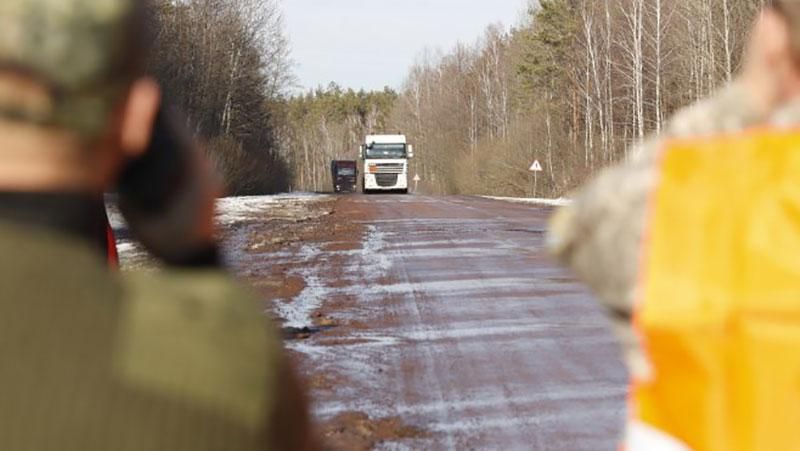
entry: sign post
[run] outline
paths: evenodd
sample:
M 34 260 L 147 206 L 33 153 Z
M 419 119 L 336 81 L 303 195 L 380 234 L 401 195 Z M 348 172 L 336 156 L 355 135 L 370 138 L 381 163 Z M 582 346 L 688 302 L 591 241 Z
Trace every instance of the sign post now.
M 533 193 L 532 197 L 536 197 L 538 181 L 538 173 L 542 172 L 543 168 L 539 161 L 535 160 L 529 169 L 529 170 L 533 175 Z
M 416 193 L 418 190 L 418 185 L 421 180 L 421 177 L 417 173 L 413 179 L 413 180 L 415 183 L 414 192 Z

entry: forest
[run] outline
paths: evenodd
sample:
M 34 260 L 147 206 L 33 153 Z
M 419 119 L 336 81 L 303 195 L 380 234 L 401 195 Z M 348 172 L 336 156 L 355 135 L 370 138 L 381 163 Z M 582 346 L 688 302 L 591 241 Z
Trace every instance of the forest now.
M 288 41 L 283 29 L 280 5 L 277 0 L 155 0 L 154 29 L 155 49 L 149 69 L 162 85 L 167 102 L 184 115 L 188 127 L 205 147 L 207 153 L 226 183 L 227 193 L 239 195 L 272 193 L 290 190 L 292 176 L 288 163 L 281 151 L 281 120 L 293 79 Z
M 207 145 L 207 151 L 225 177 L 231 194 L 254 194 L 291 190 L 318 191 L 328 189 L 330 159 L 356 157 L 358 145 L 367 132 L 403 132 L 417 148 L 412 170 L 423 178 L 419 188 L 429 194 L 486 194 L 516 196 L 563 196 L 603 167 L 626 158 L 643 136 L 658 132 L 666 119 L 676 110 L 706 96 L 732 79 L 738 69 L 749 26 L 764 0 L 535 0 L 513 28 L 493 24 L 471 43 L 462 43 L 448 50 L 423 50 L 401 86 L 374 92 L 355 91 L 333 84 L 303 93 L 295 92 L 290 48 L 277 0 L 160 0 L 157 13 L 158 49 L 151 67 L 173 100 L 186 114 L 189 126 Z M 544 168 L 535 185 L 528 167 L 538 159 Z
M 427 54 L 411 69 L 393 114 L 394 124 L 406 131 L 417 146 L 417 168 L 429 193 L 487 193 L 512 196 L 563 196 L 603 167 L 626 158 L 636 144 L 648 133 L 658 133 L 665 120 L 677 109 L 705 97 L 733 77 L 739 65 L 749 28 L 764 0 L 542 0 L 532 6 L 520 25 L 509 30 L 492 25 L 474 45 L 460 45 L 445 54 Z M 539 160 L 544 168 L 535 194 L 529 167 L 534 160 Z

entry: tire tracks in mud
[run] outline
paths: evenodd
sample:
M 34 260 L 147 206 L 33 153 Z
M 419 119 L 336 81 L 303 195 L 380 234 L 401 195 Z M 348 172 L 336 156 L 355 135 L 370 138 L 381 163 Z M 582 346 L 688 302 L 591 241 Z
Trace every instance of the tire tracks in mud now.
M 253 249 L 252 243 L 281 242 L 282 229 L 274 224 L 252 224 L 243 236 L 240 232 L 237 247 L 249 250 L 248 255 L 237 262 L 237 266 L 250 282 L 257 286 L 266 300 L 268 312 L 283 324 L 286 345 L 310 387 L 312 396 L 321 405 L 330 406 L 332 400 L 342 397 L 342 387 L 359 386 L 347 396 L 358 399 L 357 390 L 377 390 L 392 370 L 392 362 L 380 362 L 381 348 L 368 332 L 373 318 L 384 315 L 383 306 L 374 300 L 387 296 L 380 286 L 393 284 L 390 275 L 391 263 L 383 251 L 386 246 L 383 234 L 378 227 L 355 220 L 359 216 L 352 211 L 339 212 L 340 200 L 322 207 L 331 209 L 331 214 L 319 216 L 305 225 L 307 230 L 299 240 L 286 240 L 287 244 Z M 356 408 L 336 408 L 331 415 L 317 415 L 320 432 L 327 449 L 338 450 L 371 450 L 383 443 L 412 442 L 429 434 L 424 429 L 406 424 L 399 416 L 369 408 L 361 409 Z
M 286 326 L 286 347 L 309 385 L 323 443 L 331 450 L 407 449 L 541 449 L 565 451 L 613 449 L 622 423 L 627 380 L 612 339 L 591 299 L 565 272 L 547 261 L 541 248 L 547 209 L 467 197 L 441 198 L 418 196 L 302 196 L 226 199 L 221 214 L 225 256 L 232 269 L 262 295 L 265 311 Z M 127 260 L 138 264 L 136 249 L 127 249 Z

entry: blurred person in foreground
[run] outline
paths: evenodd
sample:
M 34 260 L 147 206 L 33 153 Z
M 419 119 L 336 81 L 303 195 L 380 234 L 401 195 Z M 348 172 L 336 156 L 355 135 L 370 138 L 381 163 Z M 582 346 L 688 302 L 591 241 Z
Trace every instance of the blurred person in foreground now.
M 574 197 L 574 204 L 557 212 L 551 223 L 550 249 L 591 287 L 609 312 L 623 341 L 632 374 L 631 415 L 626 446 L 631 450 L 731 450 L 800 449 L 800 364 L 797 351 L 800 343 L 800 269 L 795 256 L 800 252 L 800 197 L 800 137 L 794 129 L 800 124 L 800 0 L 776 0 L 769 2 L 755 24 L 742 72 L 736 81 L 712 98 L 680 112 L 667 124 L 664 135 L 646 141 L 631 161 L 605 171 Z
M 216 247 L 213 240 L 213 183 L 183 180 L 181 193 L 152 190 L 161 183 L 156 176 L 187 175 L 156 159 L 175 163 L 175 156 L 146 155 L 152 141 L 178 142 L 158 129 L 160 94 L 158 85 L 141 72 L 147 55 L 145 2 L 138 0 L 1 0 L 0 5 L 0 354 L 5 359 L 0 368 L 0 449 L 20 451 L 161 450 L 302 450 L 312 448 L 306 408 L 276 333 L 262 315 L 263 307 L 216 266 Z M 120 274 L 109 270 L 97 238 L 104 225 L 99 216 L 103 194 L 122 180 L 118 188 L 136 232 L 158 250 L 169 265 L 160 275 Z M 198 178 L 203 175 L 204 164 L 196 151 L 186 162 Z M 169 196 L 174 201 L 151 208 L 144 204 Z M 142 174 L 149 168 L 160 168 L 161 174 Z

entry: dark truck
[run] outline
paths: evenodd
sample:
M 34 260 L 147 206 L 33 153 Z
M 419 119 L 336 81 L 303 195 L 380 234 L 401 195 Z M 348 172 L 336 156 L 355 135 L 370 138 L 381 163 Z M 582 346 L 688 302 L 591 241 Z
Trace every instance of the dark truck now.
M 358 188 L 358 169 L 356 161 L 342 160 L 336 160 L 331 162 L 331 171 L 334 191 L 335 193 L 348 192 L 356 192 Z

